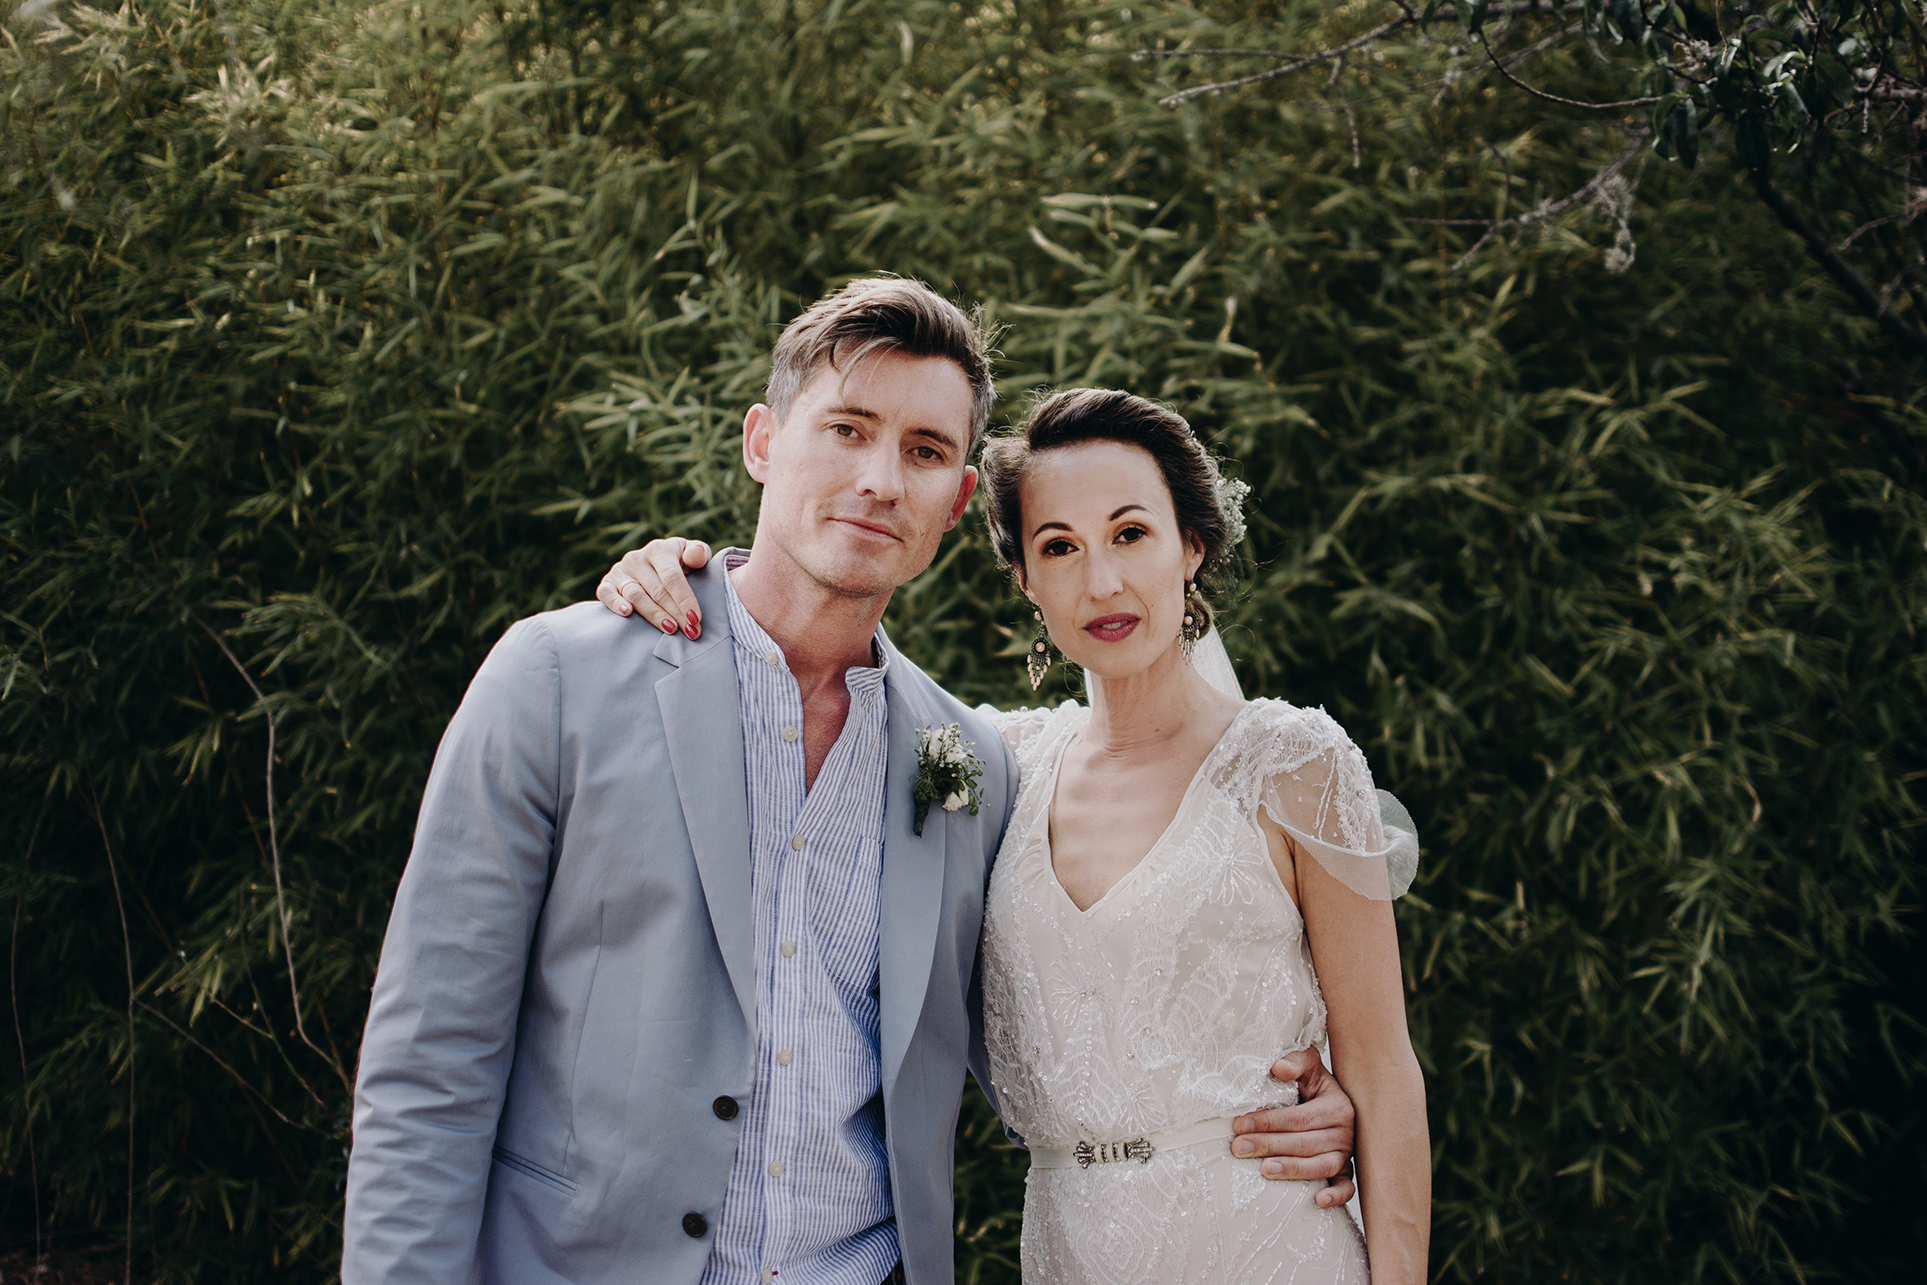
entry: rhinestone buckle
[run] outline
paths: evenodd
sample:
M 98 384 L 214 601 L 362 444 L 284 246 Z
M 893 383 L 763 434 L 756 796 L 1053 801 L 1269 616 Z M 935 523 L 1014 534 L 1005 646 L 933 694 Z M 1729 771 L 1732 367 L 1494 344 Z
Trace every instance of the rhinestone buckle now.
M 1133 1159 L 1142 1164 L 1147 1164 L 1156 1152 L 1155 1146 L 1142 1136 L 1128 1141 L 1093 1143 L 1081 1140 L 1075 1148 L 1073 1154 L 1080 1168 L 1088 1169 L 1092 1164 L 1118 1163 Z

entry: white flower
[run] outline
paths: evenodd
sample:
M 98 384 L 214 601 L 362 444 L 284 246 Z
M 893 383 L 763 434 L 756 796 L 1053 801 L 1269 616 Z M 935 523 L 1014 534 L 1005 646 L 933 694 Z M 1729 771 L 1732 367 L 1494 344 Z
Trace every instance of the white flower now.
M 913 789 L 915 808 L 913 832 L 921 836 L 927 810 L 933 802 L 941 802 L 944 811 L 952 812 L 967 809 L 975 816 L 983 798 L 975 785 L 984 767 L 971 752 L 972 743 L 964 740 L 960 724 L 950 723 L 919 729 L 919 774 Z
M 1217 483 L 1217 503 L 1226 526 L 1226 550 L 1234 547 L 1243 541 L 1246 535 L 1246 525 L 1243 514 L 1244 501 L 1251 489 L 1249 485 L 1241 480 L 1220 478 Z

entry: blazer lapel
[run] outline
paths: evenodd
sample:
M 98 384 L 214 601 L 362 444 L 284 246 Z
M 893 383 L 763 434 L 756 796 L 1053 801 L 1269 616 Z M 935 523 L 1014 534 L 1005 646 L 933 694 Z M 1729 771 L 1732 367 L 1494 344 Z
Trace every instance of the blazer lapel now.
M 678 668 L 655 684 L 670 763 L 718 945 L 751 1034 L 755 1027 L 754 937 L 749 827 L 740 696 L 722 582 L 724 556 L 720 554 L 704 570 L 689 576 L 702 611 L 703 637 L 694 644 L 680 634 L 663 636 L 655 654 Z
M 933 805 L 920 838 L 913 833 L 914 809 L 912 793 L 918 774 L 918 730 L 934 720 L 900 679 L 909 665 L 894 654 L 886 685 L 888 709 L 886 789 L 880 905 L 879 993 L 882 1082 L 886 1098 L 891 1092 L 924 1005 L 935 948 L 944 887 L 946 826 L 941 808 Z

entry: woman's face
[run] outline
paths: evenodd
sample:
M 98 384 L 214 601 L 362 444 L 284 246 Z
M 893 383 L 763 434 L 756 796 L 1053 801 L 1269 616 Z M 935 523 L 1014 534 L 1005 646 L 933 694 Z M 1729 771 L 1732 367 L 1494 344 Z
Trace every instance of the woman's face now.
M 1184 612 L 1184 585 L 1202 563 L 1203 548 L 1180 531 L 1169 490 L 1152 455 L 1141 447 L 1100 440 L 1051 449 L 1034 455 L 1019 494 L 1026 554 L 1019 581 L 1041 612 L 1052 639 L 1070 661 L 1110 680 L 1142 673 L 1176 644 Z

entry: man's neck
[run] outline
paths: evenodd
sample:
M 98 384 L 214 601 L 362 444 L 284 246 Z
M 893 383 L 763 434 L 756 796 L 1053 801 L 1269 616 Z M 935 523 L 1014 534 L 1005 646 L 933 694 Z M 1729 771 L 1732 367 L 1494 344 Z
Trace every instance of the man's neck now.
M 728 573 L 743 607 L 781 649 L 788 667 L 805 693 L 826 682 L 839 684 L 846 669 L 876 664 L 873 642 L 890 594 L 858 598 L 835 593 L 814 582 L 778 550 L 755 555 Z

